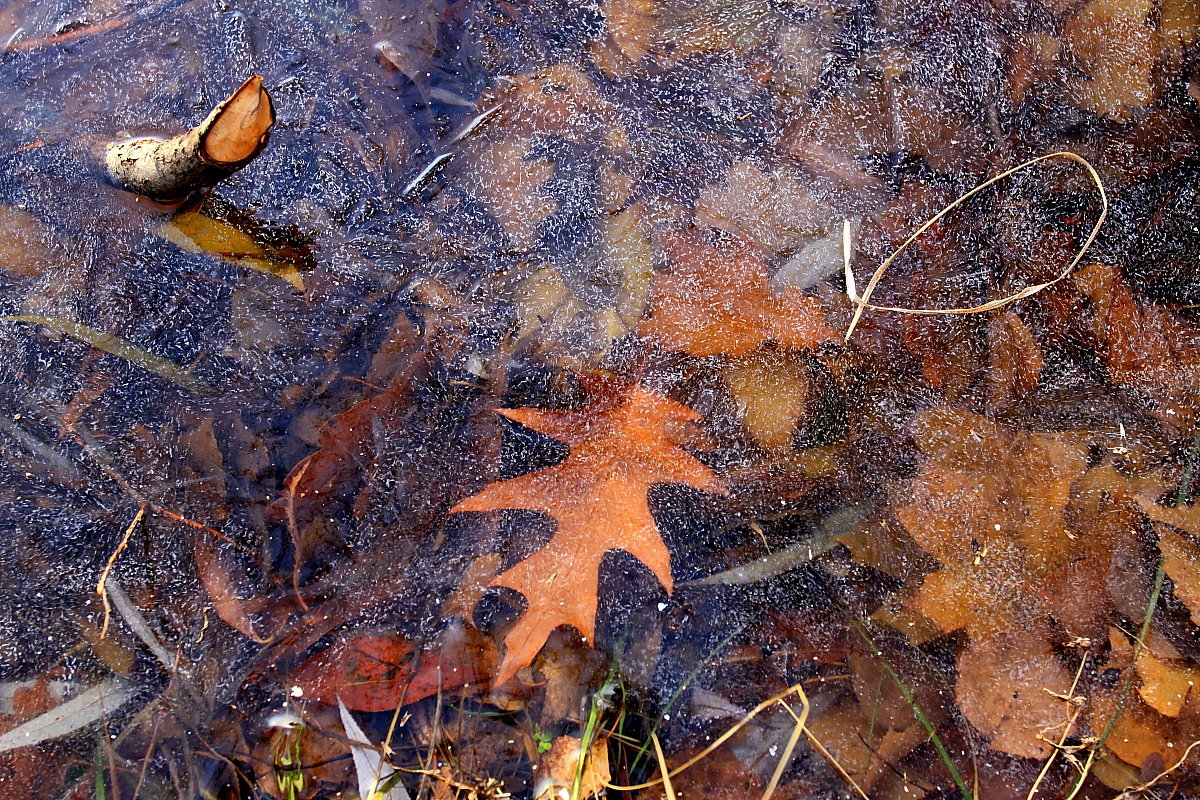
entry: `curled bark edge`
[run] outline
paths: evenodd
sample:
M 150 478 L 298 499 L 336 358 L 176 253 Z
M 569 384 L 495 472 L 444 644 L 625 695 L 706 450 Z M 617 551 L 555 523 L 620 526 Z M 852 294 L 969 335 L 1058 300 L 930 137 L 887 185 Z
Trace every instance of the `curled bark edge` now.
M 216 106 L 203 122 L 185 133 L 166 139 L 143 137 L 108 144 L 99 155 L 108 179 L 118 187 L 160 202 L 180 200 L 200 188 L 211 186 L 242 168 L 256 158 L 267 144 L 275 118 L 273 103 L 259 76 L 253 76 L 225 100 Z M 209 157 L 206 144 L 214 128 L 230 106 L 247 92 L 254 92 L 267 106 L 267 123 L 249 154 L 233 161 L 221 161 Z

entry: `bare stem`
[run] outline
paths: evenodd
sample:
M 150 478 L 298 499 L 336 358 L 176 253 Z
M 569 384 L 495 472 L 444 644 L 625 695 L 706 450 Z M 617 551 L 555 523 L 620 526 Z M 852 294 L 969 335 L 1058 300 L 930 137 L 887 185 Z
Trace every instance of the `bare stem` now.
M 101 156 L 109 180 L 121 188 L 163 202 L 181 199 L 197 189 L 210 186 L 240 169 L 254 159 L 267 144 L 275 116 L 271 98 L 262 84 L 262 76 L 253 76 L 214 109 L 202 123 L 189 131 L 169 139 L 139 138 L 107 145 Z

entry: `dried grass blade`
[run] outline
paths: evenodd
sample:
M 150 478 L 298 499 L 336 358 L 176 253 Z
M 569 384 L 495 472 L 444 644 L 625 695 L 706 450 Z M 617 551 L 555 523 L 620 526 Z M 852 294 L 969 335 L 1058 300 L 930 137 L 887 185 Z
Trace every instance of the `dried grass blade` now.
M 1080 262 L 1096 238 L 1108 214 L 1109 203 L 1103 183 L 1095 168 L 1083 157 L 1067 151 L 1060 151 L 1031 159 L 988 180 L 961 196 L 925 222 L 897 248 L 875 271 L 861 296 L 857 294 L 850 264 L 849 222 L 845 224 L 843 231 L 844 266 L 849 300 L 857 307 L 844 338 L 848 343 L 865 309 L 920 315 L 961 315 L 985 312 L 999 308 L 1042 291 L 1067 277 Z M 1050 281 L 1030 286 L 1012 295 L 976 306 L 945 309 L 920 309 L 874 305 L 868 301 L 887 270 L 900 255 L 927 230 L 964 202 L 1000 181 L 1041 162 L 1055 158 L 1063 158 L 1081 164 L 1097 188 L 1101 202 L 1101 211 L 1088 236 L 1074 258 Z
M 42 325 L 69 335 L 105 352 L 130 362 L 190 391 L 201 394 L 211 393 L 211 387 L 178 364 L 143 349 L 122 338 L 100 331 L 69 319 L 31 314 L 0 316 L 0 321 Z
M 662 777 L 663 788 L 666 800 L 676 800 L 676 794 L 670 780 L 670 771 L 668 766 L 659 740 L 656 734 L 652 732 L 650 735 Z
M 802 706 L 801 714 L 797 715 L 784 703 L 784 707 L 798 721 L 787 745 L 781 755 L 780 762 L 762 799 L 769 800 L 788 763 L 796 742 L 803 733 L 810 708 L 810 704 L 802 685 L 796 684 L 786 690 L 765 700 L 754 708 L 696 755 L 683 764 L 663 774 L 660 778 L 640 784 L 627 786 L 612 784 L 607 784 L 607 788 L 623 792 L 636 791 L 666 783 L 671 778 L 680 774 L 701 761 L 726 742 L 758 715 L 769 707 L 781 702 L 790 695 L 796 695 Z
M 122 680 L 110 678 L 84 691 L 75 697 L 29 720 L 0 736 L 0 753 L 23 747 L 34 746 L 46 741 L 67 736 L 95 723 L 122 707 L 135 693 L 133 688 Z

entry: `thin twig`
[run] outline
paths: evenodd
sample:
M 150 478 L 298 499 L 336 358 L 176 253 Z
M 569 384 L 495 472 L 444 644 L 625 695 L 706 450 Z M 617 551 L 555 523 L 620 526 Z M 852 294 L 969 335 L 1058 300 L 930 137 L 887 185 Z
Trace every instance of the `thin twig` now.
M 386 735 L 381 745 L 382 750 L 385 757 L 391 757 L 394 753 L 391 744 L 396 729 L 400 724 L 400 716 L 405 703 L 408 691 L 416 671 L 419 667 L 421 656 L 421 651 L 417 652 L 410 670 L 408 679 L 405 683 L 397 700 Z
M 115 800 L 121 800 L 117 767 L 115 756 L 114 748 L 112 747 L 107 720 L 105 720 L 102 727 L 104 747 L 107 758 L 110 777 L 111 797 Z
M 127 13 L 89 25 L 78 27 L 65 32 L 38 39 L 27 40 L 22 42 L 13 42 L 6 46 L 7 50 L 19 52 L 30 51 L 53 45 L 67 43 L 82 38 L 116 30 L 136 18 L 133 13 Z
M 770 800 L 776 790 L 791 759 L 792 754 L 801 736 L 807 732 L 806 723 L 809 711 L 808 698 L 801 693 L 801 698 L 804 706 L 800 715 L 796 714 L 787 703 L 781 700 L 780 704 L 796 723 L 780 756 L 775 770 L 762 796 L 762 800 Z
M 442 679 L 441 669 L 439 664 L 438 673 L 438 687 L 436 695 L 436 702 L 431 723 L 430 744 L 424 760 L 423 768 L 430 771 L 427 775 L 433 775 L 432 768 L 436 762 L 435 758 L 437 743 L 440 737 L 439 729 L 442 723 L 441 717 L 443 708 Z M 418 789 L 418 797 L 422 794 L 423 789 L 428 783 L 427 777 L 423 776 Z
M 95 592 L 102 600 L 104 612 L 102 626 L 99 636 L 100 640 L 105 640 L 110 620 L 111 608 L 106 591 L 106 582 L 117 559 L 126 547 L 133 532 L 144 516 L 147 507 L 143 502 L 134 518 L 125 531 L 123 536 L 115 550 L 111 554 L 101 574 L 96 586 Z
M 154 723 L 149 743 L 143 757 L 138 779 L 135 785 L 132 800 L 137 800 L 147 775 L 148 769 L 153 752 L 157 744 L 157 740 L 159 732 L 160 724 L 164 715 L 161 710 L 156 710 Z
M 871 800 L 865 792 L 853 778 L 842 766 L 834 756 L 807 727 L 804 732 L 809 741 L 830 763 L 841 776 L 854 790 L 864 800 Z
M 1186 456 L 1184 468 L 1176 494 L 1176 506 L 1189 505 L 1191 486 L 1197 466 L 1197 460 L 1200 455 L 1200 425 L 1197 425 L 1191 445 Z
M 114 468 L 106 454 L 89 442 L 77 427 L 56 414 L 59 424 L 102 471 L 132 498 L 140 504 L 145 505 L 150 511 L 203 532 L 229 544 L 240 550 L 253 556 L 253 551 L 248 547 L 232 539 L 218 531 L 204 524 L 178 514 L 152 501 Z
M 10 42 L 5 49 L 20 52 L 28 52 L 55 45 L 69 43 L 79 39 L 115 31 L 133 23 L 147 20 L 160 13 L 184 2 L 184 0 L 162 0 L 161 2 L 130 12 L 121 13 L 109 18 L 91 24 L 83 25 L 47 37 L 17 42 Z
M 310 610 L 304 598 L 300 588 L 300 580 L 302 548 L 296 520 L 295 507 L 296 490 L 297 486 L 304 478 L 312 462 L 312 455 L 303 460 L 298 470 L 286 481 L 286 511 L 287 525 L 293 548 L 292 582 L 294 594 L 301 608 L 306 612 Z
M 1135 787 L 1131 787 L 1125 790 L 1118 796 L 1116 800 L 1124 800 L 1131 797 L 1135 794 L 1147 791 L 1159 781 L 1179 769 L 1184 763 L 1193 749 L 1200 745 L 1200 739 L 1193 742 L 1187 747 L 1182 755 L 1174 765 L 1164 770 L 1148 782 Z

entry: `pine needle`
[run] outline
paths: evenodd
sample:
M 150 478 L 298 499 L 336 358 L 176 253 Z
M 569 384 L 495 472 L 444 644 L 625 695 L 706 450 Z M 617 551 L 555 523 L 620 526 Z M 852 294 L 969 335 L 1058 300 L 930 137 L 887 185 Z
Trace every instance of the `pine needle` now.
M 853 618 L 849 621 L 854 629 L 867 645 L 874 656 L 896 686 L 918 721 L 925 730 L 939 757 L 949 774 L 963 800 L 977 800 L 977 795 L 967 785 L 950 756 L 949 752 L 938 735 L 935 727 L 925 713 L 908 686 L 884 656 L 861 622 Z

